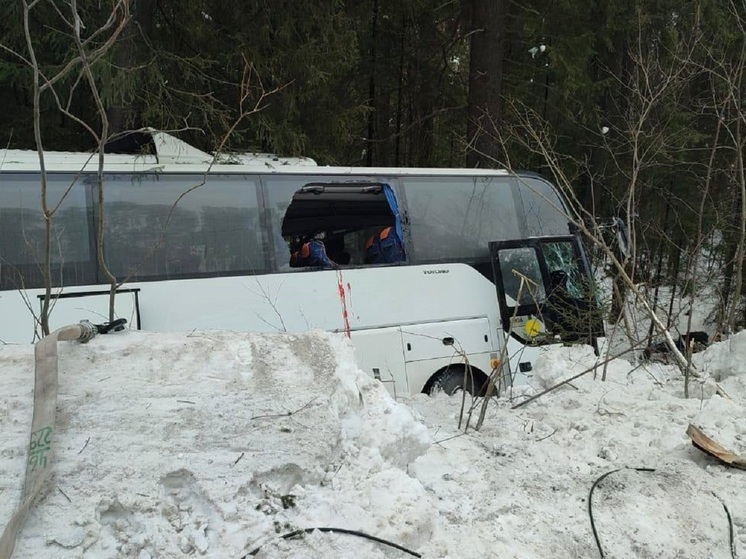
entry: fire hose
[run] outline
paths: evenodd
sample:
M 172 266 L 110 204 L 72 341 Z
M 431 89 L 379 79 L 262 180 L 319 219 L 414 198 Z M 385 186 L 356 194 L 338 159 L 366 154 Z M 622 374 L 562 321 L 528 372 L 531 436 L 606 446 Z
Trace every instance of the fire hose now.
M 18 535 L 29 511 L 35 500 L 43 493 L 45 484 L 52 472 L 53 444 L 58 388 L 58 356 L 57 345 L 58 341 L 78 341 L 85 344 L 96 335 L 124 329 L 125 319 L 119 319 L 99 326 L 86 321 L 60 328 L 41 339 L 35 346 L 35 372 L 33 414 L 23 491 L 21 501 L 5 527 L 0 538 L 0 559 L 11 559 Z

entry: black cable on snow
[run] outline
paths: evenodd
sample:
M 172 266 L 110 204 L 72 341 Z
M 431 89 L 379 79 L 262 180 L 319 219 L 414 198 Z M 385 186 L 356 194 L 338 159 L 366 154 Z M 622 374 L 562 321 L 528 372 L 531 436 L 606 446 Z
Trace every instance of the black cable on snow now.
M 599 551 L 600 557 L 603 559 L 605 556 L 598 535 L 593 516 L 592 505 L 592 499 L 594 491 L 600 482 L 610 475 L 625 469 L 631 469 L 635 471 L 646 472 L 654 472 L 656 469 L 648 468 L 619 468 L 614 470 L 613 470 L 606 473 L 597 478 L 591 487 L 588 498 L 588 511 L 592 530 L 595 541 Z
M 724 509 L 728 521 L 729 529 L 729 543 L 731 554 L 732 559 L 737 559 L 736 553 L 735 538 L 734 529 L 731 515 L 727 506 L 723 499 L 713 492 L 711 492 L 720 502 Z
M 618 468 L 602 475 L 595 480 L 590 490 L 588 500 L 588 511 L 592 530 L 595 541 L 598 548 L 600 557 L 603 559 L 605 556 L 598 535 L 593 516 L 592 507 L 592 498 L 595 489 L 601 481 L 610 475 L 625 469 L 641 472 L 655 472 L 655 468 Z M 736 552 L 734 530 L 731 514 L 724 501 L 716 494 L 712 492 L 713 496 L 719 500 L 725 511 L 727 517 L 729 528 L 729 546 L 732 559 L 737 559 Z
M 295 538 L 302 535 L 316 531 L 338 533 L 357 536 L 385 545 L 392 547 L 418 558 L 422 558 L 422 555 L 414 551 L 408 549 L 400 545 L 360 531 L 341 528 L 327 527 L 318 527 L 314 528 L 307 528 L 298 530 L 282 535 L 281 538 L 286 540 Z M 247 559 L 258 554 L 262 546 L 260 546 L 240 558 Z

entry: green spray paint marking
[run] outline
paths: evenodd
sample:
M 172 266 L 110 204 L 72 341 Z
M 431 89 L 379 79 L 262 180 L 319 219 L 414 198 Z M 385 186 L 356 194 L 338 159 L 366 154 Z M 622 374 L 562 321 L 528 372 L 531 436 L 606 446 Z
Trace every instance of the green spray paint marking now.
M 43 469 L 47 467 L 47 455 L 51 449 L 51 443 L 52 427 L 45 427 L 31 434 L 28 463 L 32 472 L 37 468 Z

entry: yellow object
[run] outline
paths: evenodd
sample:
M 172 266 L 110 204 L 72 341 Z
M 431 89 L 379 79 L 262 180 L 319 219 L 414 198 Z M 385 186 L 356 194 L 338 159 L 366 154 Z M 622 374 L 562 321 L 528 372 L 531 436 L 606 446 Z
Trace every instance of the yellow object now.
M 524 326 L 526 333 L 529 337 L 536 337 L 540 333 L 541 329 L 541 324 L 539 320 L 533 319 L 529 319 Z
M 490 360 L 490 366 L 493 370 L 498 368 L 500 364 L 500 360 L 495 358 L 494 358 Z

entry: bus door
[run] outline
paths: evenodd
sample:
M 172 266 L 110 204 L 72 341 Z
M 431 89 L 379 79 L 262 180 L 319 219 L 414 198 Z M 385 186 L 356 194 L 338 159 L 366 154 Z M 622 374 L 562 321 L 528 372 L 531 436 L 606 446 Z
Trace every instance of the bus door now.
M 603 318 L 598 305 L 589 264 L 577 238 L 573 236 L 552 236 L 494 242 L 489 244 L 498 299 L 504 331 L 525 346 L 535 346 L 558 342 L 571 343 L 587 343 L 593 346 L 598 355 L 598 339 L 604 336 Z M 523 362 L 520 371 L 525 372 Z

